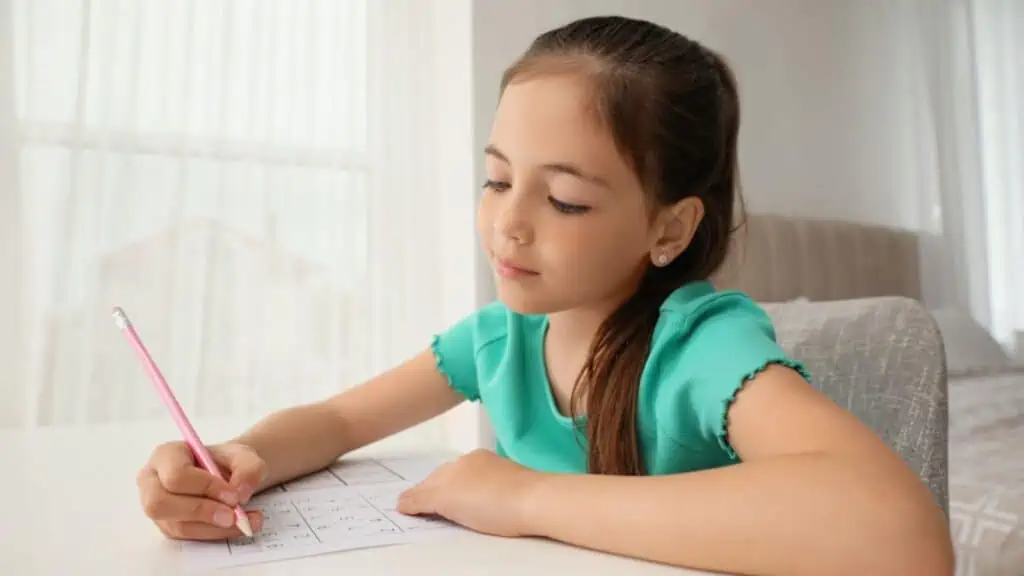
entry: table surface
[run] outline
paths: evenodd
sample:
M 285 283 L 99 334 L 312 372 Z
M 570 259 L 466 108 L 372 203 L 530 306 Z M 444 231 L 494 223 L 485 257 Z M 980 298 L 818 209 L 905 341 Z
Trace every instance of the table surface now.
M 151 576 L 183 573 L 175 543 L 163 537 L 141 511 L 134 476 L 156 444 L 180 437 L 168 418 L 160 421 L 97 426 L 8 431 L 0 431 L 0 488 L 6 501 L 0 523 L 0 572 L 22 576 L 82 573 L 100 573 L 110 576 Z M 219 570 L 219 574 L 281 575 L 398 574 L 442 573 L 451 576 L 487 573 L 491 575 L 581 573 L 593 576 L 627 574 L 637 576 L 702 573 L 605 554 L 539 539 L 505 539 L 468 531 L 416 543 L 360 550 Z M 200 435 L 212 442 L 228 438 L 244 428 L 243 422 L 195 422 Z M 385 441 L 361 453 L 405 451 L 427 447 L 391 444 Z

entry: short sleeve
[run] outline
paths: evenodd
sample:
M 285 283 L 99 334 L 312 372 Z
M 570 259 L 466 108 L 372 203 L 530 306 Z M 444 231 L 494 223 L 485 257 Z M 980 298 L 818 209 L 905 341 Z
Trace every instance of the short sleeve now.
M 661 369 L 657 375 L 662 391 L 658 399 L 658 422 L 665 433 L 682 445 L 713 450 L 722 450 L 729 459 L 738 459 L 727 438 L 728 410 L 745 384 L 771 365 L 778 364 L 792 368 L 810 381 L 810 375 L 802 364 L 787 355 L 777 342 L 770 318 L 757 303 L 741 293 L 723 291 L 687 313 L 666 319 L 652 347 L 652 356 L 658 354 Z
M 438 369 L 446 378 L 452 388 L 471 401 L 479 401 L 479 373 L 477 361 L 478 354 L 483 347 L 504 335 L 506 331 L 506 318 L 505 307 L 495 302 L 464 318 L 432 338 L 431 349 Z

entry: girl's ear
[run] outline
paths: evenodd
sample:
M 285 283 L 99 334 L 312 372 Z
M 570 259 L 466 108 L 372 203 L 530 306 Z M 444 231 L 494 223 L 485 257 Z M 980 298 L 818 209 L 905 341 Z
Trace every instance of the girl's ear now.
M 685 198 L 673 205 L 664 208 L 658 216 L 653 243 L 650 254 L 652 262 L 657 266 L 664 266 L 670 263 L 680 254 L 685 251 L 692 239 L 704 215 L 704 209 L 703 202 L 695 196 Z

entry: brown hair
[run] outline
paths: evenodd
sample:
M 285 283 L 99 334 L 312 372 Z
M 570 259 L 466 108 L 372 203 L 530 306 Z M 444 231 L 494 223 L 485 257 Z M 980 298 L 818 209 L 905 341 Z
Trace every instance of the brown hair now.
M 567 71 L 583 74 L 593 87 L 593 109 L 640 178 L 653 209 L 694 195 L 702 201 L 705 213 L 687 249 L 665 268 L 649 265 L 636 292 L 601 324 L 572 393 L 573 416 L 582 396 L 586 395 L 587 423 L 586 430 L 589 446 L 588 468 L 591 473 L 644 475 L 644 469 L 636 426 L 637 395 L 660 305 L 672 291 L 687 283 L 710 278 L 725 260 L 733 230 L 734 204 L 738 194 L 737 139 L 740 119 L 737 86 L 731 70 L 720 56 L 680 34 L 647 21 L 613 16 L 584 18 L 541 34 L 503 76 L 501 88 L 528 75 Z

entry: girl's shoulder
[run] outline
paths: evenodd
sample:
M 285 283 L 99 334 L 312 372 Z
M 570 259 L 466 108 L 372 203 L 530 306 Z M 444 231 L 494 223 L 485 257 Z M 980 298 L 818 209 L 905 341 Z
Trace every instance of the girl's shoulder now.
M 469 361 L 474 360 L 481 351 L 499 345 L 506 340 L 509 334 L 510 322 L 517 318 L 502 302 L 496 300 L 483 306 L 460 320 L 433 338 L 434 353 L 440 353 L 439 348 L 447 348 L 452 355 L 458 350 L 458 355 Z
M 657 335 L 674 339 L 687 338 L 700 334 L 703 339 L 725 337 L 731 340 L 745 336 L 760 338 L 766 336 L 774 340 L 776 334 L 770 317 L 761 305 L 744 292 L 736 290 L 720 290 L 706 280 L 685 285 L 672 292 L 661 305 Z
M 770 316 L 757 302 L 743 292 L 716 289 L 709 282 L 689 284 L 677 290 L 664 301 L 652 339 L 644 378 L 645 396 L 649 398 L 661 431 L 682 442 L 698 440 L 704 445 L 716 445 L 723 448 L 725 412 L 746 383 L 772 364 L 780 364 L 795 370 L 809 380 L 809 375 L 802 364 L 790 356 L 779 343 Z

